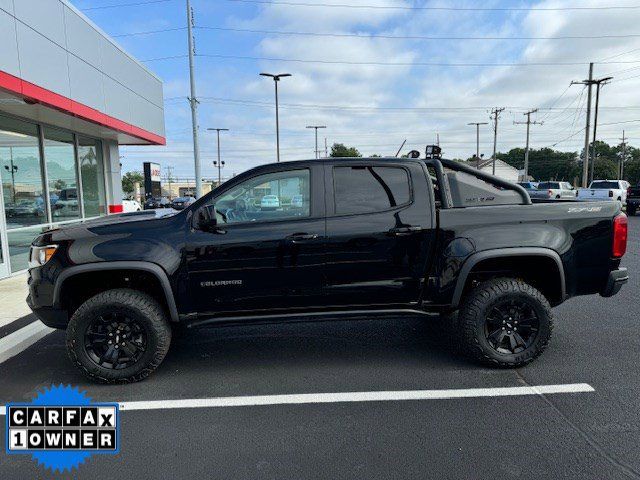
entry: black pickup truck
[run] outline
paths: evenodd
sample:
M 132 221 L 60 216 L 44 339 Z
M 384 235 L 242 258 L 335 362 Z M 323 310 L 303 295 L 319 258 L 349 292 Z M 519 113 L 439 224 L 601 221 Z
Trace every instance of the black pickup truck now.
M 629 187 L 627 191 L 626 208 L 627 214 L 630 216 L 634 216 L 640 206 L 640 184 Z
M 233 178 L 179 213 L 160 210 L 118 215 L 48 231 L 33 240 L 27 303 L 46 325 L 67 330 L 67 350 L 73 362 L 93 379 L 104 382 L 129 382 L 143 379 L 160 364 L 168 351 L 174 327 L 343 318 L 350 315 L 407 313 L 439 316 L 452 324 L 463 351 L 481 362 L 506 367 L 522 366 L 539 355 L 550 341 L 553 317 L 551 308 L 574 296 L 591 294 L 614 295 L 628 279 L 627 270 L 619 265 L 626 249 L 627 221 L 618 202 L 562 202 L 533 204 L 524 189 L 456 162 L 442 159 L 352 158 L 288 162 L 260 166 Z

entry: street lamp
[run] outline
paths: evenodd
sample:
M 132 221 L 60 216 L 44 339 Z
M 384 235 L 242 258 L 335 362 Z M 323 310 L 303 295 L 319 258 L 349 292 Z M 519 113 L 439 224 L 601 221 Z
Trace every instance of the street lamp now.
M 209 128 L 206 130 L 213 131 L 217 131 L 217 152 L 218 160 L 213 162 L 214 166 L 217 166 L 218 170 L 218 187 L 221 183 L 221 168 L 224 168 L 225 162 L 220 160 L 220 131 L 229 131 L 229 129 L 223 128 Z
M 288 73 L 276 74 L 264 73 L 260 73 L 261 76 L 269 77 L 274 80 L 275 90 L 275 96 L 276 118 L 276 126 L 277 158 L 277 162 L 281 161 L 280 160 L 279 143 L 279 123 L 278 100 L 278 83 L 281 78 L 293 76 Z
M 315 158 L 317 159 L 319 158 L 318 141 L 318 129 L 323 129 L 328 128 L 325 126 L 316 125 L 314 126 L 306 126 L 307 129 L 311 129 L 311 128 L 315 129 Z

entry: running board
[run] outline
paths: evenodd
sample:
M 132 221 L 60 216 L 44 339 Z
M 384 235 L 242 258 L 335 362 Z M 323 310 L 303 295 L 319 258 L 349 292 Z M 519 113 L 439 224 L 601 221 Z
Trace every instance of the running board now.
M 341 310 L 275 314 L 259 314 L 236 316 L 222 316 L 196 320 L 187 324 L 187 328 L 195 328 L 210 325 L 223 324 L 227 325 L 240 324 L 262 324 L 292 322 L 326 321 L 338 317 L 346 318 L 350 317 L 375 316 L 383 316 L 395 314 L 409 314 L 425 316 L 434 316 L 434 314 L 426 311 L 414 309 L 374 309 L 372 310 Z

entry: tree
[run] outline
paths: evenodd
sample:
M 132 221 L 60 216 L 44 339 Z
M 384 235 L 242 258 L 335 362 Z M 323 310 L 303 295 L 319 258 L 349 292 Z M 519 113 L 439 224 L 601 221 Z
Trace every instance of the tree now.
M 573 182 L 574 179 L 580 175 L 580 161 L 578 160 L 576 152 L 563 152 L 554 150 L 550 148 L 544 148 L 540 149 L 530 149 L 529 154 L 529 167 L 528 171 L 530 176 L 539 181 L 552 180 L 559 180 Z M 497 158 L 520 170 L 524 169 L 524 160 L 525 150 L 522 148 L 515 148 L 506 153 L 498 153 Z
M 131 171 L 125 173 L 122 178 L 122 189 L 124 193 L 130 195 L 135 192 L 135 183 L 142 183 L 144 179 L 143 174 L 137 171 Z
M 341 143 L 334 143 L 331 148 L 330 157 L 360 157 L 363 155 L 354 147 L 347 147 Z

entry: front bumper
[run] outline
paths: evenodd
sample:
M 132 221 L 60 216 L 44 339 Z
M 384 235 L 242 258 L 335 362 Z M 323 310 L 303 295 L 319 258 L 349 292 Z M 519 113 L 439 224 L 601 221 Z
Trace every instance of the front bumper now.
M 618 293 L 622 286 L 628 282 L 629 278 L 628 274 L 627 269 L 623 267 L 619 267 L 619 268 L 610 272 L 605 288 L 599 294 L 604 297 L 610 297 Z

